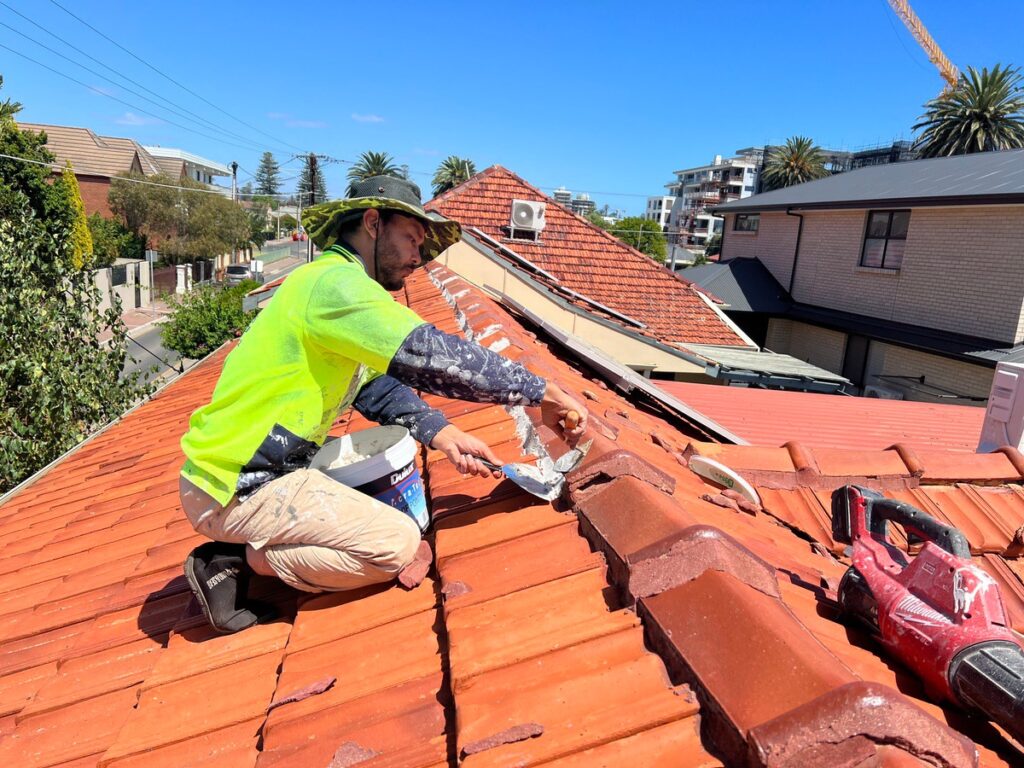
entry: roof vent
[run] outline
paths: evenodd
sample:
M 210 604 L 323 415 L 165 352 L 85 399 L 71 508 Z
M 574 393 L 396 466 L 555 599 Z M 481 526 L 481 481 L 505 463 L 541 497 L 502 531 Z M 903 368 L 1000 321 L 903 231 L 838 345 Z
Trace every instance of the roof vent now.
M 993 380 L 977 452 L 991 452 L 1006 445 L 1020 449 L 1024 448 L 1024 364 L 1001 362 L 997 366 Z
M 511 221 L 510 225 L 514 236 L 516 231 L 534 233 L 538 233 L 544 229 L 546 203 L 533 201 L 512 200 Z

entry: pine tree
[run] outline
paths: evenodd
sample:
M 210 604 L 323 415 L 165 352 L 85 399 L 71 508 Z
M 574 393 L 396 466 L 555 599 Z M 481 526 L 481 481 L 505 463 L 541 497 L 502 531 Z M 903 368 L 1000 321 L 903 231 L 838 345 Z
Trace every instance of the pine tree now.
M 259 165 L 255 174 L 256 193 L 263 195 L 277 195 L 280 190 L 280 167 L 270 151 L 263 153 Z
M 326 183 L 324 178 L 322 165 L 316 160 L 315 183 L 315 189 L 312 181 L 313 173 L 310 162 L 310 155 L 304 158 L 303 168 L 297 186 L 297 194 L 302 205 L 307 206 L 313 202 L 318 203 L 327 201 L 328 197 Z M 315 191 L 315 200 L 312 200 L 311 191 Z

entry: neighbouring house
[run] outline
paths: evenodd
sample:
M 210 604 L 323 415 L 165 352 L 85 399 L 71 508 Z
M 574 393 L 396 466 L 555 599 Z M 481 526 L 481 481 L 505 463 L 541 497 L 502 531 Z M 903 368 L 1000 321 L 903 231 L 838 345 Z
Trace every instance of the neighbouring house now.
M 725 218 L 722 258 L 730 271 L 742 270 L 730 279 L 745 285 L 752 303 L 740 310 L 767 316 L 764 345 L 844 376 L 868 396 L 972 404 L 986 401 L 997 362 L 1024 360 L 1024 150 L 1014 150 L 888 164 L 864 168 L 717 206 L 713 212 Z M 747 270 L 744 259 L 757 259 L 765 269 Z M 769 297 L 773 306 L 767 311 L 755 296 Z M 706 288 L 717 291 L 719 282 L 707 281 Z
M 96 213 L 108 218 L 112 216 L 108 201 L 111 177 L 128 173 L 152 175 L 161 172 L 161 168 L 153 157 L 133 139 L 101 136 L 86 128 L 30 123 L 17 123 L 21 129 L 38 133 L 45 132 L 47 139 L 47 148 L 56 158 L 57 163 L 62 166 L 69 161 L 78 181 L 87 216 Z
M 1012 446 L 991 454 L 951 452 L 924 441 L 887 450 L 828 448 L 787 440 L 784 448 L 727 444 L 708 419 L 676 410 L 642 393 L 615 391 L 622 379 L 580 364 L 571 348 L 541 339 L 541 329 L 504 310 L 493 297 L 436 262 L 410 278 L 398 298 L 445 332 L 471 334 L 587 400 L 594 441 L 583 464 L 568 476 L 563 502 L 542 502 L 505 480 L 463 476 L 437 451 L 422 449 L 417 459 L 431 504 L 433 562 L 425 580 L 317 596 L 298 593 L 271 579 L 254 577 L 250 594 L 277 606 L 281 618 L 234 635 L 218 636 L 206 625 L 181 572 L 182 561 L 204 538 L 193 531 L 178 505 L 179 439 L 193 410 L 208 401 L 233 340 L 152 397 L 0 500 L 0 764 L 7 766 L 275 766 L 384 765 L 420 768 L 461 765 L 598 766 L 936 766 L 1003 768 L 1020 764 L 1020 746 L 994 726 L 941 701 L 864 631 L 840 615 L 836 590 L 851 558 L 831 533 L 829 492 L 852 479 L 919 507 L 964 530 L 975 562 L 1001 586 L 1011 628 L 1024 631 L 1024 589 L 1019 530 L 1024 523 L 1024 457 Z M 427 398 L 460 428 L 491 445 L 503 461 L 562 454 L 568 447 L 530 410 Z M 721 488 L 690 470 L 695 455 L 721 462 L 750 480 L 761 504 L 731 507 Z M 332 424 L 333 436 L 373 426 L 356 412 Z
M 426 209 L 462 223 L 464 238 L 439 258 L 454 271 L 543 323 L 553 333 L 572 335 L 584 345 L 648 377 L 701 380 L 770 382 L 775 385 L 833 391 L 847 382 L 840 376 L 784 355 L 765 354 L 720 310 L 717 299 L 568 209 L 504 167 L 493 166 L 429 202 Z
M 230 177 L 233 172 L 225 165 L 181 149 L 158 146 L 146 146 L 145 150 L 152 156 L 163 172 L 175 178 L 189 179 L 223 191 L 225 195 L 230 195 L 230 189 L 214 183 L 217 177 Z

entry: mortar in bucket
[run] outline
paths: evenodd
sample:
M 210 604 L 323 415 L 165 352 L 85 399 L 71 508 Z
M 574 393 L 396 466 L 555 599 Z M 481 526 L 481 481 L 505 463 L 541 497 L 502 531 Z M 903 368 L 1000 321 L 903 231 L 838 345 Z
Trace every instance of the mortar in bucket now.
M 406 428 L 399 426 L 380 426 L 327 441 L 313 458 L 309 468 L 320 470 L 336 481 L 377 499 L 409 515 L 423 532 L 428 528 L 430 521 L 421 477 L 415 465 L 417 445 Z

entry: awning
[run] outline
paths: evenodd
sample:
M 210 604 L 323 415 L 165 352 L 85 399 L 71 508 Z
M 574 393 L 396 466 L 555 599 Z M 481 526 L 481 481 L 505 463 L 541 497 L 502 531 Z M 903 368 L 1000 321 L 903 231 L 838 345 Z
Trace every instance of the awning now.
M 686 348 L 706 360 L 705 374 L 730 383 L 744 383 L 755 386 L 777 389 L 816 392 L 834 392 L 852 383 L 844 377 L 788 355 L 748 349 L 706 345 L 687 344 Z

